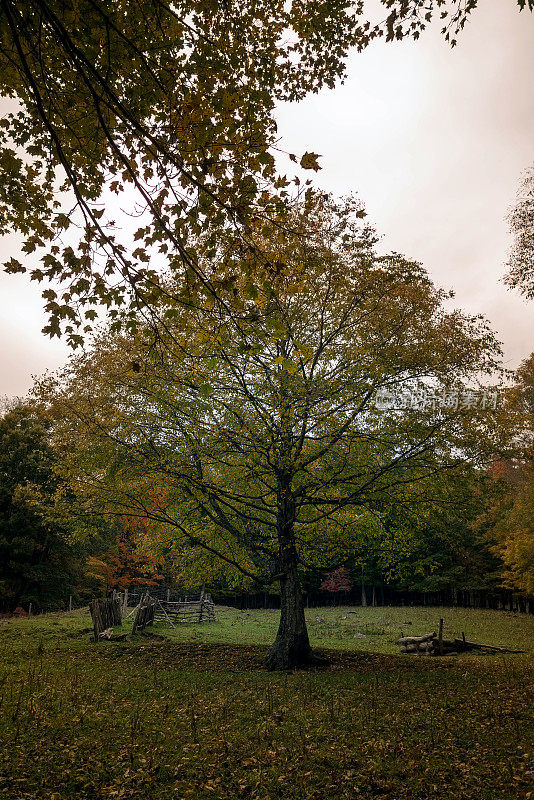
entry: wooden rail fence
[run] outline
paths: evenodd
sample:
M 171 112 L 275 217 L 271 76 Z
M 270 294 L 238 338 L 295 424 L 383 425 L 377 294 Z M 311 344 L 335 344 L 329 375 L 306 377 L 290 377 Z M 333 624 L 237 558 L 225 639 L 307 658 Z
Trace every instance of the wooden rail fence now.
M 175 627 L 185 623 L 199 623 L 215 621 L 215 612 L 213 600 L 210 595 L 202 592 L 199 599 L 194 599 L 175 601 L 169 601 L 151 597 L 148 593 L 143 596 L 139 604 L 131 613 L 135 613 L 134 623 L 132 633 L 142 629 L 156 622 L 165 623 Z
M 148 591 L 141 596 L 137 605 L 127 615 L 128 601 L 128 594 L 127 590 L 122 594 L 115 592 L 109 598 L 92 600 L 89 607 L 93 622 L 94 638 L 95 642 L 103 638 L 111 639 L 124 638 L 126 634 L 116 637 L 112 635 L 112 627 L 121 625 L 123 618 L 134 616 L 132 634 L 142 631 L 148 626 L 156 622 L 168 623 L 173 627 L 186 623 L 199 623 L 215 621 L 215 609 L 211 595 L 202 591 L 198 598 L 188 598 L 176 601 L 164 600 L 151 596 Z
M 215 621 L 215 615 L 214 604 L 210 596 L 201 596 L 200 600 L 192 600 L 172 602 L 173 601 L 157 601 L 154 617 L 154 622 L 166 622 L 170 624 L 174 627 L 181 624 L 188 623 L 199 623 Z

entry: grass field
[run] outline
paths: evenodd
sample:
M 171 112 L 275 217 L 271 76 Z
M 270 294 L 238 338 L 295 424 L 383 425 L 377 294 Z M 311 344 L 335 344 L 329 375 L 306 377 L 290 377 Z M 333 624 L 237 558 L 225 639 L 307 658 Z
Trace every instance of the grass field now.
M 262 666 L 266 645 L 273 639 L 278 619 L 277 611 L 218 610 L 216 623 L 155 629 L 167 639 L 93 643 L 89 642 L 90 617 L 83 611 L 0 622 L 0 798 L 8 800 L 177 800 L 193 798 L 272 800 L 354 798 L 386 800 L 512 800 L 534 798 L 532 699 L 532 652 L 519 655 L 468 654 L 440 659 L 401 656 L 394 642 L 401 632 L 419 634 L 436 628 L 441 615 L 445 620 L 445 635 L 465 633 L 468 639 L 522 649 L 533 648 L 534 617 L 482 610 L 386 607 L 314 609 L 307 612 L 313 646 L 327 649 L 332 663 L 327 670 L 281 674 L 267 673 Z
M 459 636 L 464 631 L 467 639 L 475 639 L 479 642 L 517 649 L 534 649 L 534 617 L 509 613 L 464 608 L 380 607 L 332 607 L 306 610 L 308 628 L 313 646 L 337 649 L 399 654 L 399 647 L 394 643 L 402 635 L 416 635 L 438 629 L 440 616 L 444 618 L 444 638 Z M 267 645 L 274 640 L 279 620 L 279 612 L 272 610 L 241 611 L 233 608 L 225 608 L 218 611 L 215 622 L 208 625 L 184 625 L 176 629 L 157 625 L 152 630 L 164 634 L 174 641 L 195 641 L 260 644 Z

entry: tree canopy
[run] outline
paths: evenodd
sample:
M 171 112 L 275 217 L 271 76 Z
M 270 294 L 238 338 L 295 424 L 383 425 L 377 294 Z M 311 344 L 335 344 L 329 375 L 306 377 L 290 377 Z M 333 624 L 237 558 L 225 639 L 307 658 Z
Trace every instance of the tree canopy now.
M 273 153 L 277 142 L 273 110 L 276 100 L 297 100 L 342 76 L 348 48 L 367 43 L 369 25 L 360 25 L 360 6 L 344 2 L 295 3 L 271 2 L 220 3 L 185 0 L 168 5 L 160 0 L 125 0 L 121 2 L 42 0 L 23 3 L 2 0 L 0 47 L 0 92 L 17 100 L 17 110 L 3 119 L 1 160 L 7 179 L 2 196 L 0 232 L 16 231 L 24 236 L 24 261 L 10 260 L 8 271 L 24 271 L 30 255 L 32 279 L 60 281 L 62 292 L 50 287 L 45 294 L 50 321 L 46 331 L 57 336 L 63 328 L 74 344 L 95 317 L 95 308 L 102 304 L 116 314 L 118 306 L 152 307 L 161 288 L 160 272 L 170 269 L 204 279 L 192 244 L 200 232 L 228 227 L 246 241 L 249 219 L 264 215 L 284 197 L 285 180 L 277 181 Z M 300 162 L 304 168 L 318 169 L 315 153 L 305 153 Z M 126 223 L 119 207 L 138 218 L 138 224 Z
M 350 204 L 341 208 L 325 198 L 267 231 L 258 231 L 258 247 L 279 257 L 278 265 L 254 300 L 244 299 L 232 281 L 219 288 L 220 300 L 205 307 L 170 304 L 159 313 L 164 322 L 154 342 L 147 331 L 128 337 L 104 333 L 89 352 L 73 360 L 64 375 L 42 387 L 53 399 L 62 437 L 75 444 L 71 464 L 72 483 L 119 513 L 148 517 L 163 526 L 175 548 L 206 550 L 258 583 L 279 582 L 282 600 L 282 624 L 268 661 L 274 667 L 302 663 L 311 657 L 303 613 L 298 574 L 298 564 L 336 567 L 345 560 L 360 529 L 376 526 L 393 503 L 428 504 L 429 481 L 479 454 L 486 436 L 488 411 L 450 402 L 450 397 L 496 367 L 499 348 L 484 319 L 443 310 L 446 293 L 434 288 L 423 267 L 396 255 L 381 257 L 374 252 L 374 235 L 361 221 L 360 209 Z M 392 406 L 378 407 L 378 392 L 387 390 L 393 398 Z M 411 391 L 417 400 L 407 408 L 403 394 Z
M 140 310 L 153 315 L 162 286 L 160 277 L 170 269 L 207 283 L 194 246 L 199 233 L 231 228 L 246 248 L 250 221 L 270 215 L 279 204 L 290 201 L 290 178 L 277 174 L 274 156 L 279 146 L 273 112 L 277 100 L 297 100 L 343 78 L 348 50 L 361 49 L 380 35 L 389 40 L 419 35 L 437 14 L 442 19 L 443 33 L 452 42 L 478 4 L 475 0 L 383 0 L 385 20 L 371 24 L 361 4 L 340 0 L 276 2 L 261 0 L 218 3 L 211 0 L 116 0 L 0 0 L 0 93 L 16 102 L 13 111 L 2 119 L 0 149 L 3 184 L 0 190 L 0 233 L 16 232 L 23 237 L 22 256 L 7 263 L 8 272 L 29 272 L 33 280 L 51 282 L 43 292 L 49 319 L 45 331 L 52 336 L 64 332 L 71 344 L 78 344 L 91 329 L 100 306 L 110 310 L 119 326 L 120 308 L 131 310 L 121 322 L 134 326 Z M 310 151 L 298 156 L 287 154 L 305 169 L 318 170 L 317 154 Z M 532 9 L 534 0 L 518 0 L 519 7 Z

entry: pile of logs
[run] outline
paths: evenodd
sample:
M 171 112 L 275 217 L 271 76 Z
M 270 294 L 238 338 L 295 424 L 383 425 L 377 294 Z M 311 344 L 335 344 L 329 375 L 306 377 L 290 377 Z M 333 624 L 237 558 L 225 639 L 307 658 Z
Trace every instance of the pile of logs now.
M 431 655 L 450 655 L 457 654 L 458 651 L 454 640 L 447 640 L 442 638 L 440 642 L 435 631 L 419 636 L 401 637 L 397 643 L 401 645 L 401 652 L 408 654 Z
M 440 619 L 439 630 L 439 635 L 434 632 L 425 634 L 418 636 L 401 637 L 397 642 L 401 647 L 401 652 L 407 654 L 430 655 L 438 656 L 443 655 L 456 655 L 461 652 L 465 652 L 473 650 L 480 650 L 492 652 L 509 653 L 520 653 L 525 651 L 519 650 L 514 650 L 496 646 L 477 643 L 466 640 L 464 632 L 462 638 L 446 639 L 443 638 L 443 619 Z

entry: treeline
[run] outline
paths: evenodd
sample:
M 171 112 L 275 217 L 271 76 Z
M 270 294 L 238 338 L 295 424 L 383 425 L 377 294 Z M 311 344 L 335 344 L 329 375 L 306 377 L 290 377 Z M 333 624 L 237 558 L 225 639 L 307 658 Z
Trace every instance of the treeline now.
M 441 606 L 503 610 L 516 613 L 534 613 L 534 597 L 504 589 L 498 589 L 494 591 L 468 590 L 458 590 L 454 589 L 431 592 L 403 591 L 391 586 L 374 587 L 369 585 L 366 589 L 366 595 L 369 599 L 362 603 L 362 595 L 358 587 L 346 592 L 334 593 L 318 591 L 305 592 L 305 603 L 307 608 L 319 608 L 327 606 L 340 606 L 344 605 L 359 606 Z M 251 609 L 278 609 L 280 605 L 279 595 L 266 592 L 242 592 L 217 592 L 214 597 L 215 602 L 244 610 Z
M 494 454 L 486 471 L 469 467 L 449 481 L 441 477 L 432 488 L 435 505 L 393 504 L 382 512 L 380 526 L 360 529 L 343 563 L 331 563 L 328 545 L 318 552 L 314 565 L 302 565 L 300 574 L 305 602 L 310 607 L 340 603 L 371 605 L 456 605 L 532 612 L 534 604 L 534 482 L 532 421 L 534 409 L 534 354 L 519 368 L 515 385 L 504 395 L 504 416 L 514 419 L 515 438 L 507 450 Z M 195 549 L 178 548 L 171 531 L 140 515 L 96 513 L 59 474 L 64 452 L 54 440 L 54 421 L 42 406 L 33 402 L 19 402 L 6 409 L 0 419 L 0 612 L 9 613 L 18 608 L 46 611 L 87 603 L 90 598 L 119 588 L 174 586 L 186 592 L 205 581 L 217 602 L 243 607 L 279 607 L 277 590 L 256 589 L 257 584 L 236 578 L 236 572 L 218 560 L 200 560 Z

